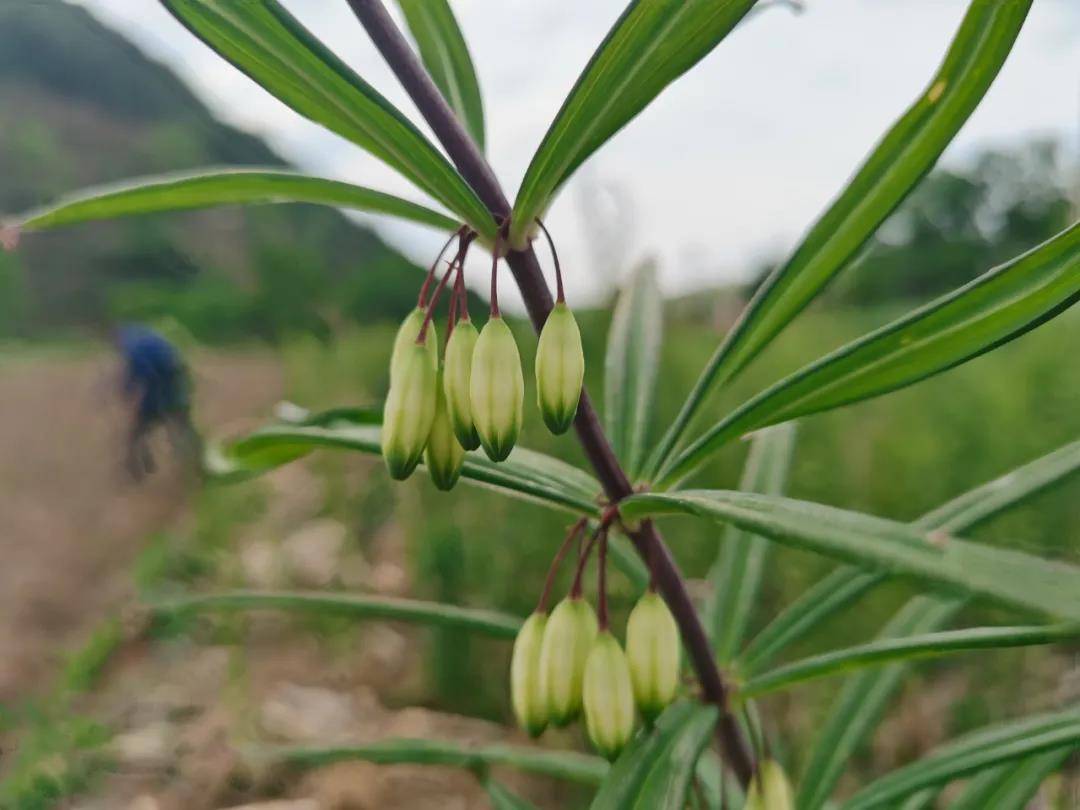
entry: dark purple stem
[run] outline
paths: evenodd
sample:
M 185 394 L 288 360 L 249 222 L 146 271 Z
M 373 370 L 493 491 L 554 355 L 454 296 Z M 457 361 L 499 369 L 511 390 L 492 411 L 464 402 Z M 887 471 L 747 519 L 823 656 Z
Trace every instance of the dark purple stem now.
M 466 233 L 461 236 L 459 248 L 455 257 L 450 263 L 440 282 L 432 296 L 416 340 L 417 344 L 421 345 L 425 342 L 428 329 L 434 315 L 437 304 L 450 278 L 458 267 L 462 266 L 466 258 L 469 246 L 476 234 Z
M 558 570 L 566 554 L 572 546 L 573 542 L 579 538 L 587 525 L 587 518 L 581 518 L 572 526 L 554 557 L 548 572 L 542 592 L 535 612 L 543 613 L 547 612 L 550 596 Z
M 574 576 L 569 594 L 571 598 L 578 598 L 582 595 L 583 589 L 583 579 L 584 571 L 593 548 L 596 543 L 599 536 L 605 529 L 599 526 L 590 537 L 589 541 L 585 545 L 579 556 Z
M 470 316 L 468 306 L 468 297 L 464 282 L 464 269 L 463 265 L 459 265 L 457 275 L 455 281 L 455 292 L 458 304 L 457 313 L 460 320 L 465 321 L 470 321 Z
M 606 577 L 607 545 L 607 530 L 603 530 L 599 537 L 598 560 L 598 607 L 597 611 L 598 627 L 600 632 L 606 631 L 609 626 Z
M 450 236 L 444 244 L 432 264 L 423 284 L 419 292 L 417 306 L 422 309 L 426 307 L 427 294 L 435 274 L 440 261 L 454 239 L 464 233 L 464 227 Z
M 498 269 L 499 253 L 501 249 L 501 230 L 496 235 L 492 252 L 492 264 L 490 284 L 490 317 L 495 318 L 500 317 L 497 290 L 497 273 Z
M 460 172 L 490 212 L 495 223 L 504 223 L 512 209 L 491 169 L 388 14 L 381 0 L 346 0 Z M 745 787 L 750 783 L 756 767 L 752 748 L 730 710 L 729 690 L 715 662 L 709 642 L 674 559 L 651 521 L 644 521 L 628 534 L 642 559 L 650 566 L 656 585 L 674 615 L 703 691 L 704 699 L 719 706 L 722 712 L 718 733 L 723 757 Z M 634 493 L 630 482 L 620 466 L 605 435 L 587 392 L 583 389 L 575 422 L 576 434 L 609 499 L 615 504 Z M 554 304 L 531 245 L 508 252 L 506 258 L 535 329 L 539 332 Z
M 556 249 L 552 238 L 544 223 L 538 217 L 536 221 L 546 238 L 552 255 L 556 279 L 556 299 L 557 303 L 565 303 L 565 296 L 562 272 Z

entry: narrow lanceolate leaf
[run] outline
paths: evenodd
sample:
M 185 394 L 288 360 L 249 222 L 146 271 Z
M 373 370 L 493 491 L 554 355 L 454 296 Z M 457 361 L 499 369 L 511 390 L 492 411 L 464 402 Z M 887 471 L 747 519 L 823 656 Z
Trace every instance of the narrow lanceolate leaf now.
M 789 687 L 804 681 L 891 662 L 935 657 L 965 651 L 1045 645 L 1080 638 L 1080 624 L 1059 624 L 1039 626 L 982 627 L 881 639 L 854 647 L 835 650 L 791 663 L 750 677 L 740 689 L 742 696 L 751 697 Z
M 447 207 L 485 236 L 493 235 L 494 225 L 484 206 L 452 166 L 402 113 L 385 99 L 300 24 L 275 0 L 237 3 L 232 0 L 161 0 L 162 4 L 195 35 L 295 111 L 369 151 Z
M 1021 504 L 1038 493 L 1068 481 L 1080 471 L 1080 440 L 1064 446 L 961 495 L 926 514 L 914 523 L 916 527 L 929 531 L 964 532 L 1008 509 Z M 746 648 L 740 657 L 745 669 L 757 672 L 790 644 L 804 637 L 824 621 L 851 604 L 883 580 L 886 575 L 843 566 L 823 578 L 781 612 Z
M 603 780 L 609 769 L 608 763 L 597 757 L 566 751 L 551 751 L 528 747 L 496 744 L 475 746 L 455 742 L 426 739 L 391 739 L 368 744 L 319 747 L 289 747 L 258 749 L 253 756 L 261 760 L 285 763 L 304 768 L 316 768 L 342 761 L 359 760 L 382 764 L 416 764 L 455 767 L 472 770 L 493 766 L 504 766 L 527 772 L 594 786 Z
M 894 663 L 877 670 L 861 672 L 847 680 L 831 707 L 828 715 L 811 748 L 811 755 L 806 764 L 800 781 L 796 804 L 802 810 L 817 810 L 825 805 L 831 792 L 850 761 L 852 755 L 872 729 L 877 726 L 907 671 L 907 665 Z M 880 634 L 880 639 L 897 639 L 934 631 L 945 625 L 956 613 L 963 604 L 962 600 L 919 596 L 912 599 L 893 617 Z
M 841 806 L 841 810 L 865 810 L 894 807 L 903 799 L 924 789 L 944 784 L 948 782 L 1006 762 L 1019 760 L 1033 755 L 1066 749 L 1075 750 L 1080 744 L 1080 712 L 1074 709 L 1023 720 L 1001 724 L 972 734 L 944 746 L 908 766 L 901 768 L 870 784 Z
M 447 0 L 397 0 L 404 14 L 409 30 L 418 48 L 423 63 L 449 105 L 459 117 L 478 146 L 483 150 L 485 142 L 484 115 L 481 92 L 473 63 L 462 32 Z
M 785 498 L 730 491 L 692 490 L 683 492 L 635 495 L 621 503 L 620 514 L 627 520 L 674 513 L 692 514 L 732 524 L 794 547 L 806 549 L 857 564 L 865 568 L 914 577 L 944 590 L 988 597 L 1013 606 L 1071 620 L 1080 620 L 1080 567 L 1040 559 L 1020 552 L 970 542 L 940 532 L 928 532 L 897 522 L 832 507 Z
M 151 602 L 149 608 L 154 616 L 163 617 L 211 612 L 232 612 L 262 610 L 276 610 L 332 614 L 357 618 L 401 621 L 460 629 L 513 640 L 523 621 L 516 617 L 494 611 L 466 608 L 447 604 L 408 599 L 316 591 L 312 592 L 272 591 L 229 591 L 220 593 L 200 594 Z
M 708 54 L 737 24 L 752 6 L 755 0 L 632 0 L 587 64 L 545 136 L 525 174 L 513 211 L 511 240 L 520 246 L 535 218 L 543 214 L 558 188 L 587 158 L 650 103 L 667 86 Z
M 272 425 L 225 445 L 209 445 L 204 463 L 205 472 L 214 479 L 235 480 L 255 476 L 301 457 L 318 448 L 346 449 L 377 455 L 381 446 L 381 432 L 378 425 L 356 424 L 343 420 L 326 425 Z M 551 457 L 517 447 L 507 460 L 496 464 L 479 452 L 467 453 L 461 476 L 465 481 L 547 505 L 585 514 L 597 514 L 597 498 L 601 491 L 599 483 L 582 470 Z
M 791 644 L 806 636 L 823 622 L 856 601 L 886 577 L 880 573 L 863 571 L 855 567 L 843 566 L 824 576 L 787 606 L 750 642 L 739 656 L 742 668 L 752 672 L 760 670 Z
M 663 330 L 663 305 L 657 285 L 655 266 L 651 263 L 642 263 L 633 273 L 620 294 L 615 307 L 609 332 L 605 362 L 604 405 L 605 427 L 616 454 L 632 476 L 640 469 L 655 395 L 659 356 Z
M 18 216 L 10 224 L 24 230 L 40 230 L 89 221 L 149 213 L 186 210 L 218 206 L 281 203 L 307 203 L 325 205 L 393 216 L 444 230 L 455 230 L 459 224 L 447 216 L 424 206 L 371 189 L 342 182 L 271 169 L 228 168 L 201 171 L 197 173 L 173 174 L 136 178 L 124 184 L 87 189 L 76 196 L 65 198 L 50 206 Z
M 1007 474 L 958 497 L 927 514 L 918 521 L 918 525 L 947 531 L 966 531 L 1046 489 L 1059 485 L 1080 472 L 1080 440 L 1077 440 Z
M 750 430 L 881 395 L 912 384 L 970 360 L 1016 338 L 1066 310 L 1080 298 L 1080 222 L 1040 246 L 902 318 L 848 344 L 768 388 L 714 426 L 662 471 L 660 484 L 669 484 L 686 476 L 726 442 Z
M 493 810 L 536 810 L 535 805 L 523 799 L 512 792 L 502 784 L 489 777 L 485 779 L 483 783 Z
M 675 422 L 656 449 L 650 469 L 660 470 L 709 394 L 740 371 L 798 314 L 853 257 L 934 164 L 986 93 L 1009 53 L 1027 14 L 1032 0 L 973 0 L 944 60 L 926 88 L 887 133 L 830 208 L 811 229 L 789 259 L 765 281 L 707 365 Z
M 658 718 L 652 729 L 642 729 L 616 760 L 590 806 L 591 810 L 627 810 L 636 808 L 683 807 L 682 803 L 663 803 L 685 795 L 685 790 L 703 748 L 717 719 L 716 708 L 683 701 L 672 705 Z M 672 792 L 669 796 L 660 792 L 665 786 Z
M 766 540 L 730 525 L 725 531 L 718 556 L 708 576 L 711 589 L 705 608 L 706 629 L 712 637 L 714 649 L 721 663 L 728 663 L 739 649 L 754 608 L 764 566 L 768 544 Z M 744 469 L 739 489 L 771 495 L 782 494 L 788 474 L 796 432 L 794 422 L 764 430 L 755 436 Z
M 1045 779 L 1060 768 L 1073 752 L 1068 747 L 1030 756 L 1017 762 L 1012 762 L 980 773 L 972 779 L 960 796 L 949 805 L 949 810 L 984 810 L 989 807 L 998 810 L 1024 810 Z
M 823 806 L 857 748 L 876 726 L 907 671 L 908 664 L 894 663 L 876 670 L 860 673 L 847 680 L 831 707 L 812 748 L 800 785 L 799 808 L 814 810 Z M 917 520 L 914 525 L 922 530 L 965 531 L 1050 487 L 1066 482 L 1080 467 L 1080 443 L 1073 442 L 955 498 Z M 893 639 L 942 629 L 961 607 L 964 600 L 946 597 L 914 597 L 883 630 L 879 638 Z M 886 577 L 846 567 L 837 570 L 807 592 L 807 615 L 814 616 L 811 627 L 839 609 L 839 600 L 829 594 L 863 594 Z M 768 629 L 761 634 L 761 652 L 756 658 L 747 650 L 747 668 L 759 668 L 776 651 L 780 637 Z M 798 605 L 794 604 L 773 623 L 781 627 L 800 624 L 809 632 Z

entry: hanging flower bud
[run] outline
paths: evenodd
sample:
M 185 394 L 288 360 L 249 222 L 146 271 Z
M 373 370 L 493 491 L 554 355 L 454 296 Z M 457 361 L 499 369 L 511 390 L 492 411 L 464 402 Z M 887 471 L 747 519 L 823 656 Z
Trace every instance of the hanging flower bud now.
M 793 810 L 794 804 L 792 789 L 783 768 L 775 760 L 767 759 L 760 763 L 758 772 L 751 782 L 743 810 Z
M 583 700 L 586 728 L 592 744 L 601 754 L 609 759 L 614 759 L 629 740 L 634 730 L 634 699 L 629 666 L 625 655 L 619 643 L 609 631 L 605 630 L 597 636 L 587 658 L 583 686 Z
M 559 301 L 552 309 L 543 327 L 539 340 L 535 365 L 538 405 L 544 422 L 552 433 L 562 434 L 569 428 L 576 413 L 581 392 L 584 373 L 584 360 L 580 332 L 573 314 L 564 301 Z
M 425 452 L 424 459 L 433 482 L 439 490 L 447 491 L 453 488 L 460 476 L 464 460 L 464 450 L 458 441 L 452 429 L 448 415 L 446 399 L 443 388 L 443 371 L 437 373 L 435 398 L 436 402 L 435 413 Z
M 392 478 L 403 480 L 410 475 L 421 459 L 431 431 L 436 409 L 437 371 L 427 346 L 414 343 L 402 352 L 392 373 L 391 387 L 385 403 L 382 430 L 382 453 Z
M 475 427 L 485 451 L 493 461 L 502 461 L 508 456 L 518 437 L 522 425 L 523 379 L 520 358 L 512 332 L 500 316 L 492 316 L 481 331 L 473 353 L 470 383 L 470 404 Z
M 651 721 L 673 700 L 678 686 L 680 661 L 679 633 L 675 620 L 663 599 L 651 590 L 641 598 L 631 612 L 627 624 L 626 650 L 637 705 L 646 721 Z
M 560 727 L 571 723 L 580 713 L 582 702 L 582 684 L 586 660 L 597 634 L 597 619 L 590 605 L 582 597 L 567 597 L 555 607 L 545 629 L 540 655 L 540 681 L 542 693 L 546 696 L 550 722 Z
M 462 320 L 455 325 L 446 346 L 444 361 L 444 388 L 449 419 L 454 433 L 459 443 L 467 450 L 474 450 L 480 446 L 480 440 L 474 424 L 470 399 L 470 384 L 474 350 L 479 336 L 478 332 L 470 320 Z
M 391 356 L 390 371 L 391 385 L 397 375 L 396 370 L 401 364 L 410 347 L 414 345 L 424 322 L 427 312 L 425 308 L 415 307 L 402 322 L 395 337 Z M 428 324 L 425 343 L 430 355 L 431 362 L 437 367 L 438 359 L 438 340 L 434 322 Z
M 520 726 L 532 737 L 538 737 L 548 724 L 548 701 L 541 687 L 540 668 L 541 648 L 548 620 L 546 613 L 535 612 L 524 623 L 515 640 L 511 663 L 511 695 L 514 712 Z

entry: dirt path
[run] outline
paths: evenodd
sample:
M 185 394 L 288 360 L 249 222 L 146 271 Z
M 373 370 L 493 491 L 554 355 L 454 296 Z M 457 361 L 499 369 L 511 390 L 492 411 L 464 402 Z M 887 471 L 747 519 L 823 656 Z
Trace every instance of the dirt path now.
M 111 606 L 119 602 L 131 586 L 128 567 L 148 534 L 167 524 L 184 509 L 187 488 L 181 471 L 166 462 L 150 480 L 138 486 L 126 479 L 118 462 L 123 416 L 108 387 L 111 359 L 103 357 L 90 359 L 54 359 L 7 361 L 0 369 L 0 705 L 32 693 L 60 656 Z M 205 355 L 197 359 L 199 422 L 216 428 L 259 417 L 281 394 L 281 373 L 274 359 L 262 354 Z

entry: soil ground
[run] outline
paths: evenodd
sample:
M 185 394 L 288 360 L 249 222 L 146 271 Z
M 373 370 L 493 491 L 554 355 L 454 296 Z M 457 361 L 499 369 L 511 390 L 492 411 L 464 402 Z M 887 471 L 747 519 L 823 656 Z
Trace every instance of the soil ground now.
M 13 362 L 0 370 L 0 560 L 0 705 L 34 692 L 35 686 L 47 682 L 59 652 L 70 648 L 107 610 L 123 601 L 131 585 L 129 566 L 149 534 L 175 520 L 184 509 L 190 482 L 182 469 L 159 451 L 160 471 L 137 485 L 126 476 L 121 465 L 124 412 L 111 383 L 117 370 L 109 358 L 93 358 Z M 257 417 L 281 396 L 281 374 L 272 359 L 255 355 L 212 355 L 200 359 L 199 412 L 208 424 L 221 425 Z

